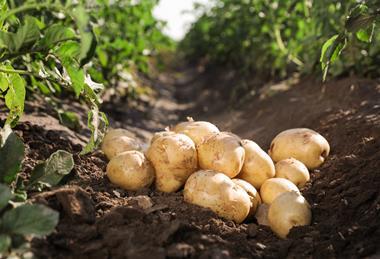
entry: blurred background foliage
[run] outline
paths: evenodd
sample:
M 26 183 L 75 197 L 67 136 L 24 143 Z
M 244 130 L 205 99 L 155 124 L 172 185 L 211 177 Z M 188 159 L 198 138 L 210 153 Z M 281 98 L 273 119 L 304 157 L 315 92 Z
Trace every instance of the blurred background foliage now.
M 161 51 L 173 50 L 175 45 L 173 40 L 161 33 L 165 23 L 154 18 L 152 12 L 159 0 L 117 0 L 113 1 L 105 0 L 97 0 L 90 12 L 94 20 L 94 31 L 98 41 L 94 63 L 90 70 L 92 77 L 99 82 L 106 82 L 111 85 L 115 85 L 121 80 L 125 80 L 129 73 L 124 73 L 127 71 L 138 71 L 148 75 L 149 72 L 149 58 L 157 55 Z
M 259 75 L 264 78 L 285 78 L 295 72 L 300 72 L 304 74 L 321 73 L 321 69 L 319 61 L 323 44 L 333 35 L 341 33 L 344 29 L 346 18 L 352 8 L 360 2 L 355 0 L 339 1 L 331 0 L 216 0 L 214 5 L 211 9 L 199 4 L 198 9 L 203 9 L 203 14 L 192 26 L 185 38 L 180 44 L 179 48 L 187 59 L 193 62 L 201 61 L 209 66 L 231 68 L 244 75 Z M 331 67 L 330 72 L 333 76 L 344 74 L 354 73 L 358 75 L 373 76 L 379 75 L 378 65 L 380 61 L 380 45 L 376 43 L 380 38 L 379 34 L 375 32 L 373 40 L 375 44 L 369 44 L 361 41 L 351 35 L 342 57 Z M 380 1 L 365 1 L 371 11 L 378 11 Z

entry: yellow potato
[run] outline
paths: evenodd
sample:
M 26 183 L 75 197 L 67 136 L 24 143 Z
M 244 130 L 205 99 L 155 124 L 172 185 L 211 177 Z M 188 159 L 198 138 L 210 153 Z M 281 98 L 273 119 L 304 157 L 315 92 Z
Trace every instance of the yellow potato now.
M 110 129 L 106 134 L 104 138 L 103 139 L 101 147 L 102 151 L 104 152 L 108 159 L 111 159 L 117 155 L 123 152 L 127 151 L 136 150 L 141 151 L 141 146 L 139 142 L 133 137 L 133 134 L 126 130 L 122 129 Z
M 310 175 L 308 170 L 306 166 L 301 162 L 293 158 L 289 158 L 280 161 L 275 164 L 276 173 L 275 177 L 280 178 L 284 178 L 289 180 L 292 182 L 299 188 L 303 187 L 310 179 Z
M 249 196 L 245 190 L 233 182 L 229 177 L 224 174 L 210 170 L 200 170 L 190 176 L 186 182 L 184 189 L 184 199 L 186 202 L 210 209 L 221 217 L 232 220 L 240 224 L 249 214 L 251 206 L 251 201 Z
M 243 166 L 241 171 L 238 177 L 252 184 L 255 188 L 260 189 L 261 186 L 266 180 L 275 176 L 275 168 L 272 160 L 269 155 L 262 150 L 256 143 L 250 140 L 242 140 L 242 144 L 245 150 L 245 158 Z
M 244 148 L 242 146 L 240 138 L 235 135 L 231 133 L 224 132 L 220 132 L 215 134 L 208 138 L 201 144 L 197 147 L 198 149 L 198 156 L 200 168 L 205 169 L 221 172 L 232 178 L 238 175 L 243 165 L 245 154 Z
M 167 136 L 176 134 L 175 132 L 171 131 L 159 131 L 161 132 L 156 132 L 153 136 L 150 142 L 151 144 L 157 139 L 164 136 Z
M 108 164 L 106 169 L 109 180 L 114 184 L 119 186 L 124 189 L 129 190 L 137 190 L 142 188 L 149 187 L 152 183 L 154 179 L 154 170 L 151 164 L 141 152 L 137 151 L 126 151 L 112 158 Z
M 251 201 L 250 211 L 248 217 L 250 217 L 254 215 L 258 207 L 261 203 L 261 199 L 259 194 L 255 188 L 254 186 L 253 186 L 248 182 L 241 179 L 236 178 L 231 180 L 233 181 L 233 182 L 245 190 L 249 196 L 249 197 Z
M 203 121 L 186 121 L 188 122 L 183 122 L 176 125 L 173 129 L 174 132 L 184 134 L 191 138 L 195 144 L 197 146 L 202 143 L 205 139 L 209 137 L 209 136 L 219 132 L 219 130 L 216 126 L 209 122 Z
M 286 179 L 282 178 L 272 178 L 267 180 L 266 180 L 261 187 L 260 191 L 260 195 L 263 202 L 269 204 L 270 204 L 280 195 L 285 192 L 289 192 L 294 191 L 299 193 L 299 191 L 296 185 L 295 185 L 290 181 Z
M 288 192 L 284 193 L 275 199 L 269 208 L 268 215 L 268 219 L 270 227 L 274 233 L 281 238 L 286 238 L 291 228 L 298 226 L 310 225 L 312 217 L 312 213 L 309 205 L 305 198 L 298 193 L 294 192 Z
M 330 146 L 326 139 L 318 133 L 310 129 L 304 128 L 297 128 L 295 129 L 290 129 L 282 132 L 275 137 L 272 142 L 268 153 L 275 162 L 288 158 L 292 157 L 300 161 L 305 164 L 308 169 L 313 169 L 318 167 L 324 162 L 330 151 Z
M 194 143 L 190 138 L 183 134 L 169 134 L 158 138 L 151 144 L 146 153 L 148 158 L 152 163 L 156 172 L 156 187 L 159 191 L 166 192 L 174 192 L 181 188 L 191 174 L 197 170 L 198 166 L 197 152 Z

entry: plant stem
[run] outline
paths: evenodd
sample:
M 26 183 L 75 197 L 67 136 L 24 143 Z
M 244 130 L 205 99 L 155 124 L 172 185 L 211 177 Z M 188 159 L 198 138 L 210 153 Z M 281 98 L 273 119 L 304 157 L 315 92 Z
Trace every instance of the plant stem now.
M 29 75 L 34 76 L 36 75 L 28 71 L 24 70 L 8 69 L 4 68 L 0 68 L 0 72 L 5 73 L 12 74 L 12 73 L 14 74 L 15 73 L 23 75 Z
M 292 55 L 286 47 L 282 39 L 280 31 L 277 25 L 276 27 L 275 25 L 274 29 L 275 39 L 279 48 L 283 53 L 288 55 L 288 57 L 292 62 L 301 67 L 304 65 L 302 61 L 296 57 Z
M 11 69 L 1 68 L 0 66 L 0 71 L 1 73 L 16 74 L 32 76 L 33 77 L 40 80 L 47 80 L 51 82 L 61 84 L 61 82 L 53 78 L 43 77 L 42 77 L 39 75 L 35 74 L 32 72 L 24 70 Z
M 28 10 L 39 9 L 62 9 L 63 7 L 59 5 L 55 4 L 47 3 L 41 3 L 37 4 L 29 4 L 23 5 L 19 7 L 10 10 L 0 19 L 3 21 L 4 21 L 9 17 L 20 12 L 23 12 Z

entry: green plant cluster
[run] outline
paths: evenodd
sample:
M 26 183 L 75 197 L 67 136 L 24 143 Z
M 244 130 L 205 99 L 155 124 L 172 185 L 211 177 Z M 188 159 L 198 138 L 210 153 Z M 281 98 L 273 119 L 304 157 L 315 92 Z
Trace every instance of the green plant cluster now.
M 102 0 L 87 0 L 83 1 L 65 0 L 50 0 L 44 1 L 28 0 L 24 1 L 12 0 L 0 0 L 0 95 L 9 110 L 9 115 L 6 123 L 12 126 L 16 124 L 23 112 L 25 99 L 32 93 L 48 97 L 49 103 L 54 107 L 61 122 L 75 129 L 78 125 L 78 118 L 74 114 L 60 110 L 60 99 L 71 95 L 79 101 L 84 101 L 89 106 L 88 119 L 88 126 L 92 132 L 91 140 L 84 149 L 83 154 L 90 152 L 99 144 L 108 123 L 106 116 L 98 109 L 101 102 L 100 95 L 105 87 L 115 87 L 129 69 L 148 73 L 148 60 L 159 48 L 171 46 L 172 42 L 160 32 L 162 23 L 154 19 L 151 12 L 158 0 L 118 0 L 114 1 Z
M 204 9 L 203 14 L 192 26 L 189 32 L 181 43 L 180 48 L 188 59 L 194 61 L 205 60 L 209 65 L 218 66 L 229 66 L 240 72 L 248 74 L 255 73 L 270 77 L 276 76 L 285 77 L 296 71 L 307 73 L 321 70 L 319 64 L 322 45 L 331 37 L 342 32 L 350 9 L 357 5 L 357 0 L 340 1 L 332 0 L 276 0 L 272 1 L 262 0 L 216 0 L 212 8 L 200 7 Z M 380 45 L 374 45 L 370 46 L 358 40 L 354 40 L 347 48 L 347 54 L 331 70 L 335 75 L 352 69 L 359 73 L 364 73 L 371 70 L 376 61 L 370 64 L 365 56 L 376 57 L 380 52 Z M 369 4 L 371 10 L 376 6 L 375 0 Z
M 117 85 L 118 81 L 126 79 L 124 72 L 133 69 L 147 74 L 150 71 L 148 66 L 150 57 L 157 54 L 160 49 L 170 49 L 174 47 L 173 41 L 162 34 L 161 29 L 164 25 L 164 23 L 155 19 L 151 12 L 158 2 L 158 0 L 143 0 L 139 1 L 131 0 L 118 0 L 114 1 L 102 0 L 98 0 L 97 3 L 91 11 L 92 16 L 96 18 L 93 25 L 93 29 L 98 41 L 98 47 L 97 47 L 93 66 L 89 70 L 93 78 L 100 82 L 107 84 Z
M 47 187 L 52 187 L 57 185 L 61 182 L 63 178 L 71 172 L 74 166 L 74 162 L 72 154 L 63 150 L 59 150 L 55 152 L 45 161 L 43 161 L 36 165 L 31 174 L 29 180 L 22 179 L 19 174 L 25 154 L 25 148 L 22 141 L 11 129 L 7 124 L 0 132 L 0 258 L 11 256 L 21 256 L 29 251 L 28 237 L 49 235 L 58 223 L 59 213 L 43 205 L 26 203 L 27 195 L 27 190 L 39 191 Z

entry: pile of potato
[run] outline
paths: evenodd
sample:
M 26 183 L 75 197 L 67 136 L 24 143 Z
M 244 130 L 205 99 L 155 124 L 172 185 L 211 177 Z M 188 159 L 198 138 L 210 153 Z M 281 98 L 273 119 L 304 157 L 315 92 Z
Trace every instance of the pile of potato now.
M 147 150 L 143 150 L 142 146 L 128 131 L 121 129 L 110 129 L 102 142 L 102 150 L 110 160 L 107 169 L 107 176 L 112 183 L 128 190 L 136 190 L 150 186 L 154 182 L 157 190 L 164 192 L 175 192 L 183 188 L 184 201 L 214 210 L 219 216 L 240 223 L 247 218 L 255 216 L 260 224 L 268 224 L 273 231 L 281 238 L 285 238 L 292 227 L 310 224 L 312 216 L 310 206 L 299 190 L 310 178 L 308 169 L 314 169 L 322 164 L 329 153 L 330 148 L 326 139 L 316 132 L 305 128 L 290 129 L 282 132 L 273 139 L 268 154 L 261 149 L 256 143 L 250 140 L 242 140 L 237 136 L 228 132 L 220 132 L 218 128 L 209 122 L 189 120 L 181 123 L 166 131 L 155 133 Z

